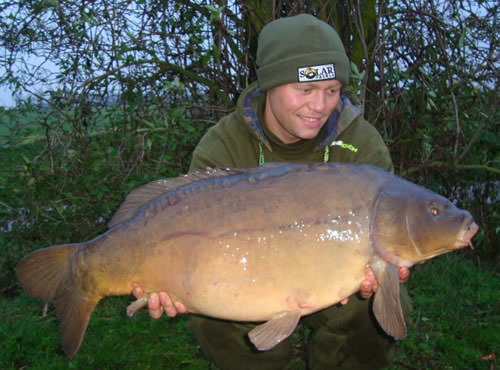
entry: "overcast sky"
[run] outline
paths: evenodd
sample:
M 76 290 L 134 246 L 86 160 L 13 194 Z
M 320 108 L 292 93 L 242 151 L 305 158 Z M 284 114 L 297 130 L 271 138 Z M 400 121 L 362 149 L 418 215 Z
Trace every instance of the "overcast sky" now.
M 1 86 L 0 89 L 0 106 L 6 107 L 10 107 L 14 106 L 14 100 L 11 94 L 11 91 L 5 86 Z
M 41 58 L 35 55 L 25 55 L 24 58 L 23 63 L 19 62 L 19 65 L 25 65 L 32 66 L 32 68 L 38 70 L 46 76 L 45 70 L 47 70 L 51 73 L 55 73 L 58 69 L 55 64 L 43 58 Z M 0 85 L 0 106 L 7 107 L 13 107 L 15 104 L 15 100 L 12 94 L 12 90 L 10 90 L 6 83 L 5 85 Z M 48 86 L 41 83 L 36 83 L 28 87 L 34 91 L 39 90 L 44 90 L 44 86 Z M 5 53 L 4 49 L 0 46 L 0 53 Z M 26 97 L 28 96 L 26 92 L 23 92 L 21 96 Z M 6 73 L 4 69 L 0 69 L 0 76 L 2 73 Z M 14 67 L 16 68 L 17 63 Z

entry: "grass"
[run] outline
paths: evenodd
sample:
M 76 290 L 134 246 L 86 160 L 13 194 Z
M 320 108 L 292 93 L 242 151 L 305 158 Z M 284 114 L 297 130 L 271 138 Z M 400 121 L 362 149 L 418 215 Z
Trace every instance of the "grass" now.
M 484 265 L 469 252 L 460 252 L 437 258 L 413 269 L 408 285 L 413 301 L 414 310 L 409 328 L 409 336 L 397 344 L 396 362 L 390 369 L 406 368 L 413 369 L 490 369 L 494 364 L 494 357 L 500 355 L 500 272 L 496 265 Z
M 3 300 L 0 304 L 0 313 L 5 319 L 0 326 L 0 345 L 2 349 L 0 357 L 0 369 L 65 369 L 69 368 L 82 369 L 196 369 L 208 369 L 208 362 L 197 355 L 197 347 L 193 337 L 185 328 L 185 317 L 170 319 L 164 318 L 152 321 L 145 310 L 130 320 L 125 314 L 124 310 L 128 302 L 129 297 L 108 297 L 100 303 L 92 316 L 80 350 L 71 360 L 65 357 L 60 348 L 55 314 L 50 308 L 45 316 L 42 302 L 23 293 L 13 299 Z

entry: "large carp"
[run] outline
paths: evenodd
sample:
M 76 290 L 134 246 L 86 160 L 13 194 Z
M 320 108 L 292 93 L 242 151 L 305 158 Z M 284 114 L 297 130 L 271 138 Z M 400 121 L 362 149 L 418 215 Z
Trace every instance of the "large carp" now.
M 469 213 L 456 207 L 444 197 L 373 166 L 357 164 L 310 164 L 272 163 L 259 168 L 207 170 L 172 179 L 155 181 L 132 192 L 112 220 L 109 231 L 87 242 L 54 246 L 34 251 L 19 263 L 17 273 L 22 286 L 33 295 L 55 303 L 64 352 L 71 357 L 78 351 L 93 308 L 105 296 L 130 294 L 133 282 L 140 284 L 146 292 L 166 291 L 174 300 L 182 302 L 189 312 L 227 320 L 263 322 L 248 334 L 251 340 L 260 351 L 270 349 L 293 332 L 300 317 L 330 306 L 358 291 L 367 266 L 372 268 L 379 285 L 374 297 L 373 309 L 380 326 L 397 340 L 407 335 L 399 298 L 398 266 L 408 266 L 471 244 L 470 240 L 478 228 Z

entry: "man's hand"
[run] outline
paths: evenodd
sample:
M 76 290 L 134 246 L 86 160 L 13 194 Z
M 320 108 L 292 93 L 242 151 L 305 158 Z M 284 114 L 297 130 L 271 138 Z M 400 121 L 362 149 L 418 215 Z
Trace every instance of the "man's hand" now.
M 150 293 L 148 300 L 148 308 L 150 316 L 155 319 L 160 318 L 164 310 L 168 317 L 175 317 L 179 313 L 187 313 L 187 310 L 183 304 L 179 302 L 173 302 L 169 296 L 166 292 L 160 292 L 158 293 Z M 137 299 L 141 298 L 144 293 L 143 289 L 137 284 L 133 284 L 133 294 Z
M 367 267 L 365 270 L 365 279 L 361 282 L 360 287 L 360 294 L 362 298 L 367 299 L 371 297 L 378 287 L 378 284 L 371 268 Z M 400 267 L 398 268 L 400 283 L 404 283 L 408 281 L 410 273 L 409 267 Z M 340 303 L 345 305 L 348 301 L 348 298 L 344 298 Z

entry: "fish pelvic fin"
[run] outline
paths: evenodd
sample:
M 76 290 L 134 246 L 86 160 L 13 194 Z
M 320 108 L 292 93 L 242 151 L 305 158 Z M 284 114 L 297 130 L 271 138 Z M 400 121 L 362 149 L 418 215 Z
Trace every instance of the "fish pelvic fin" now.
M 285 312 L 260 325 L 257 326 L 248 333 L 249 339 L 259 351 L 266 351 L 272 348 L 291 335 L 296 327 L 301 316 L 300 310 L 294 310 Z
M 137 312 L 148 304 L 149 295 L 145 295 L 140 298 L 139 298 L 128 305 L 126 310 L 128 318 L 129 317 L 133 317 Z
M 369 264 L 378 282 L 378 287 L 373 300 L 373 312 L 379 324 L 384 331 L 395 339 L 400 340 L 406 337 L 406 323 L 401 305 L 400 294 L 400 286 L 398 268 L 394 265 L 379 259 L 375 263 Z
M 61 337 L 62 347 L 67 356 L 71 358 L 77 352 L 83 338 L 90 315 L 101 297 L 89 297 L 80 287 L 75 285 L 71 267 L 74 254 L 82 244 L 65 244 L 36 250 L 21 260 L 17 267 L 17 275 L 22 287 L 32 295 L 47 301 L 51 301 L 55 304 L 59 325 L 59 330 Z

